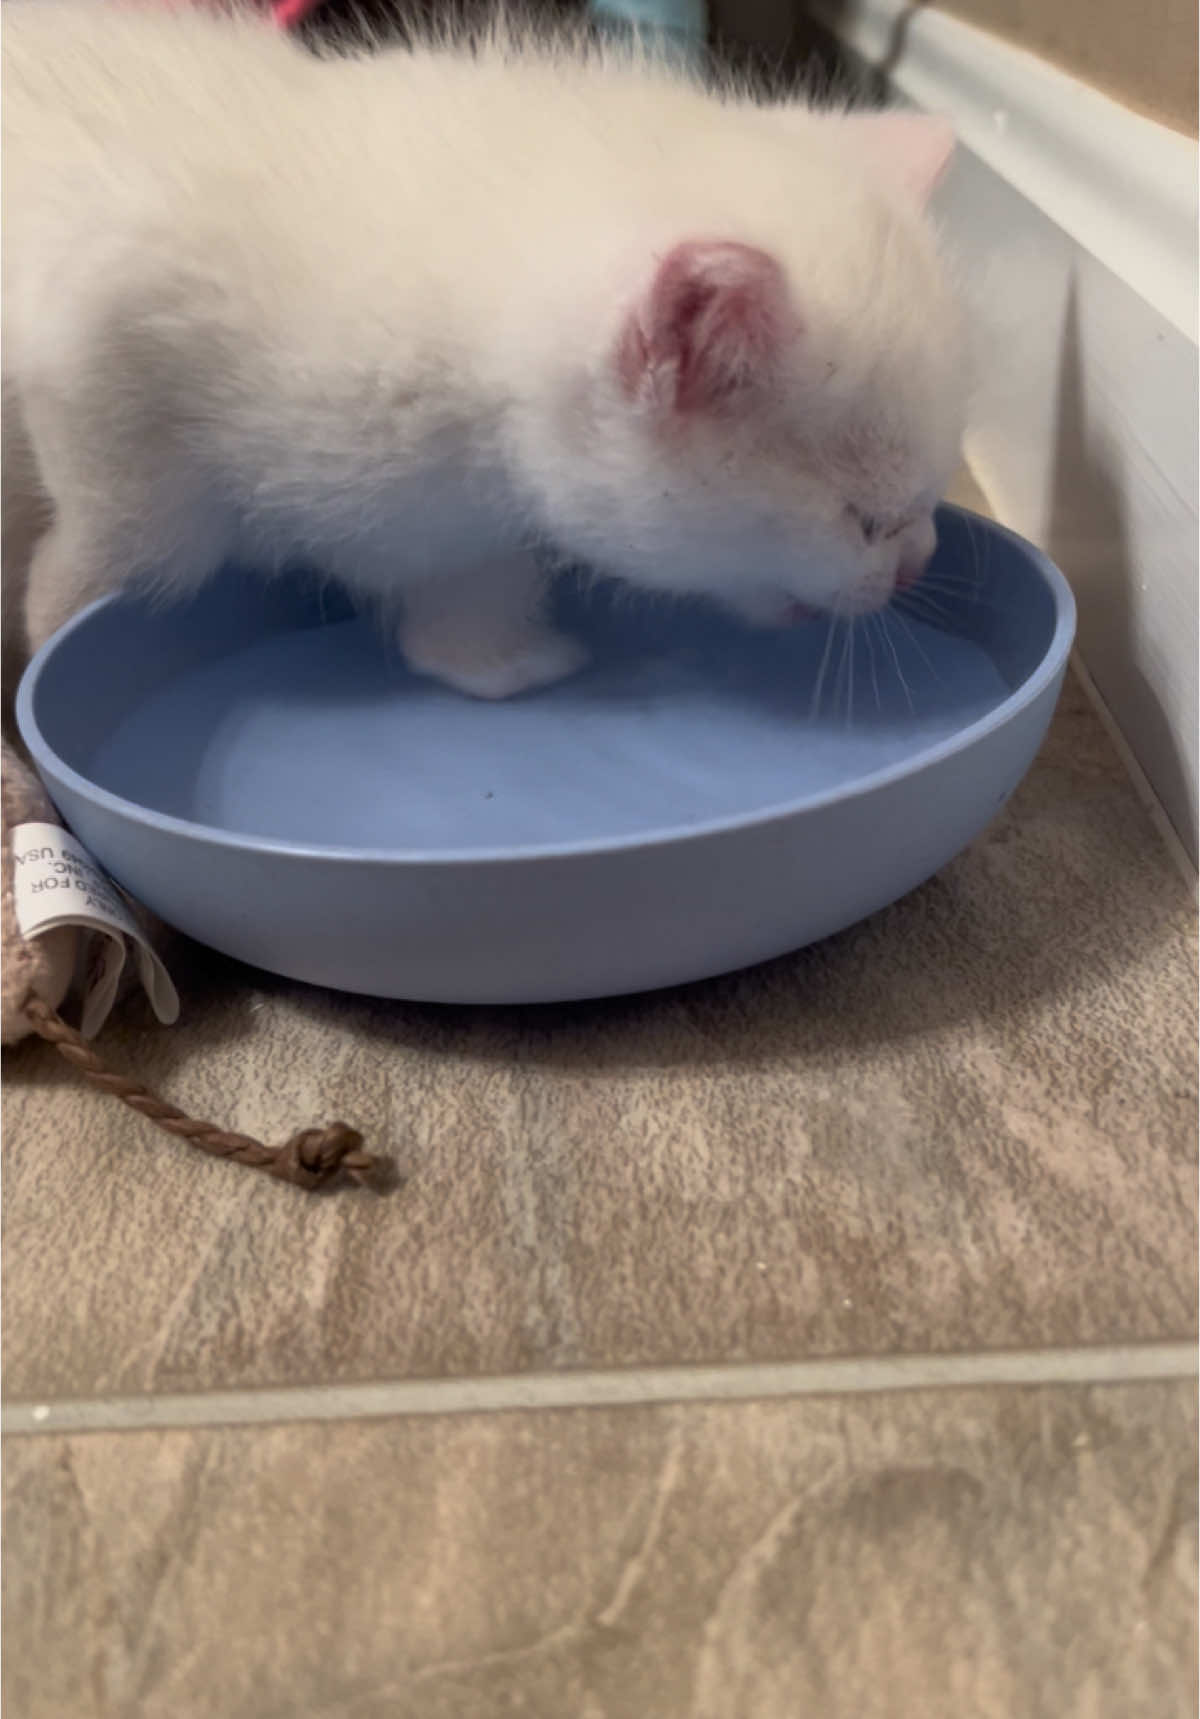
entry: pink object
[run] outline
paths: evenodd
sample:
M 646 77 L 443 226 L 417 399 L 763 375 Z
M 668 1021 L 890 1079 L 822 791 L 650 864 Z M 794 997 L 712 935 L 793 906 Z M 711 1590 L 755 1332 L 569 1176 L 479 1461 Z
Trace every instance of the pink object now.
M 800 330 L 788 302 L 786 285 L 777 262 L 761 250 L 736 242 L 682 241 L 662 259 L 644 302 L 631 313 L 620 342 L 617 367 L 628 396 L 666 397 L 658 402 L 681 413 L 719 405 L 746 383 L 767 374 L 782 346 Z
M 284 29 L 294 28 L 299 23 L 320 4 L 320 0 L 275 0 L 270 8 L 273 19 L 278 26 Z
M 914 560 L 903 560 L 896 576 L 895 582 L 897 591 L 903 592 L 913 587 L 920 579 L 928 563 L 929 556 L 923 556 Z
M 285 30 L 292 29 L 321 4 L 321 0 L 254 0 L 260 9 L 269 15 L 273 23 Z M 208 7 L 215 10 L 221 10 L 222 0 L 166 0 L 167 7 L 191 4 L 201 9 Z

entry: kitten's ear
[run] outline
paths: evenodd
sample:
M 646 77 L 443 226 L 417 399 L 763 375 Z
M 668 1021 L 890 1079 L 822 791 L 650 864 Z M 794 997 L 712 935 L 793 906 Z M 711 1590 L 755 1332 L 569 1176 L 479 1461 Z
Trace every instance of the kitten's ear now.
M 876 172 L 894 189 L 924 208 L 949 165 L 955 146 L 955 134 L 949 122 L 940 117 L 905 111 L 883 111 L 850 116 L 847 121 Z
M 664 410 L 685 413 L 720 409 L 748 389 L 769 379 L 782 344 L 800 330 L 781 267 L 768 253 L 736 242 L 688 241 L 678 245 L 659 261 L 649 288 L 627 318 L 619 342 L 616 367 L 626 396 Z

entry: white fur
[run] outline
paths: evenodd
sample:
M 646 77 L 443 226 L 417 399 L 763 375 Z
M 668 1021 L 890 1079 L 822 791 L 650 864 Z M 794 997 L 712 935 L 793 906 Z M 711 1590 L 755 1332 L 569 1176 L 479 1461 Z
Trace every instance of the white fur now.
M 528 550 L 539 543 L 650 588 L 711 594 L 751 618 L 774 622 L 797 603 L 854 612 L 887 600 L 902 561 L 919 561 L 933 544 L 929 511 L 956 463 L 965 388 L 957 308 L 921 205 L 949 149 L 929 123 L 761 106 L 732 92 L 706 94 L 663 66 L 500 38 L 472 51 L 452 43 L 317 61 L 259 20 L 55 0 L 9 0 L 3 30 L 5 395 L 19 405 L 57 516 L 32 569 L 27 621 L 36 642 L 81 603 L 134 576 L 185 592 L 232 555 L 272 568 L 303 557 L 385 610 L 414 666 L 491 697 L 567 673 L 577 656 L 537 619 L 539 588 Z M 630 390 L 616 362 L 622 332 L 644 318 L 662 258 L 693 240 L 746 246 L 778 265 L 789 302 L 787 329 L 713 409 L 675 410 L 670 356 Z M 885 528 L 866 543 L 852 509 Z

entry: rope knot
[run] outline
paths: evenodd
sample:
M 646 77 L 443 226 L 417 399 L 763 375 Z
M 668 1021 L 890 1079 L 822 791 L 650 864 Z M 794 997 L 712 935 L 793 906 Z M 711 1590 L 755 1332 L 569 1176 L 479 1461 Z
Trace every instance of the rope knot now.
M 48 1004 L 31 992 L 22 1007 L 36 1030 L 93 1085 L 114 1096 L 159 1127 L 214 1156 L 230 1159 L 307 1190 L 322 1188 L 341 1176 L 383 1192 L 397 1181 L 391 1162 L 363 1149 L 363 1135 L 345 1123 L 336 1122 L 325 1127 L 298 1130 L 282 1147 L 270 1147 L 251 1137 L 192 1117 L 136 1081 L 112 1070 L 75 1028 L 68 1026 Z
M 378 1186 L 386 1170 L 386 1163 L 363 1149 L 363 1137 L 357 1130 L 342 1122 L 335 1122 L 323 1128 L 311 1127 L 297 1131 L 283 1146 L 279 1147 L 269 1168 L 272 1175 L 308 1189 L 317 1189 L 343 1174 L 364 1185 Z

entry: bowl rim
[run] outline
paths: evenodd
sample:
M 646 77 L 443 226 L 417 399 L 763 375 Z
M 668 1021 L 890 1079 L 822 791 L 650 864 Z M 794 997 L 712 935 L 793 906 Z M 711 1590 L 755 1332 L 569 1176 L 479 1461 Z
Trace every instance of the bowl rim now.
M 155 833 L 244 854 L 268 854 L 307 862 L 430 868 L 448 866 L 525 864 L 544 860 L 597 858 L 740 833 L 869 795 L 967 751 L 1032 705 L 1063 672 L 1076 634 L 1076 604 L 1067 579 L 1046 553 L 1012 530 L 969 509 L 945 502 L 939 510 L 967 519 L 1008 542 L 1032 565 L 1050 591 L 1054 606 L 1054 627 L 1043 655 L 1028 677 L 988 713 L 916 754 L 849 781 L 754 810 L 684 825 L 657 827 L 621 836 L 521 846 L 443 850 L 328 846 L 241 834 L 153 810 L 99 786 L 64 762 L 44 738 L 34 714 L 34 701 L 40 676 L 62 642 L 120 596 L 112 593 L 80 610 L 36 652 L 22 675 L 16 699 L 17 724 L 40 775 L 102 810 Z

